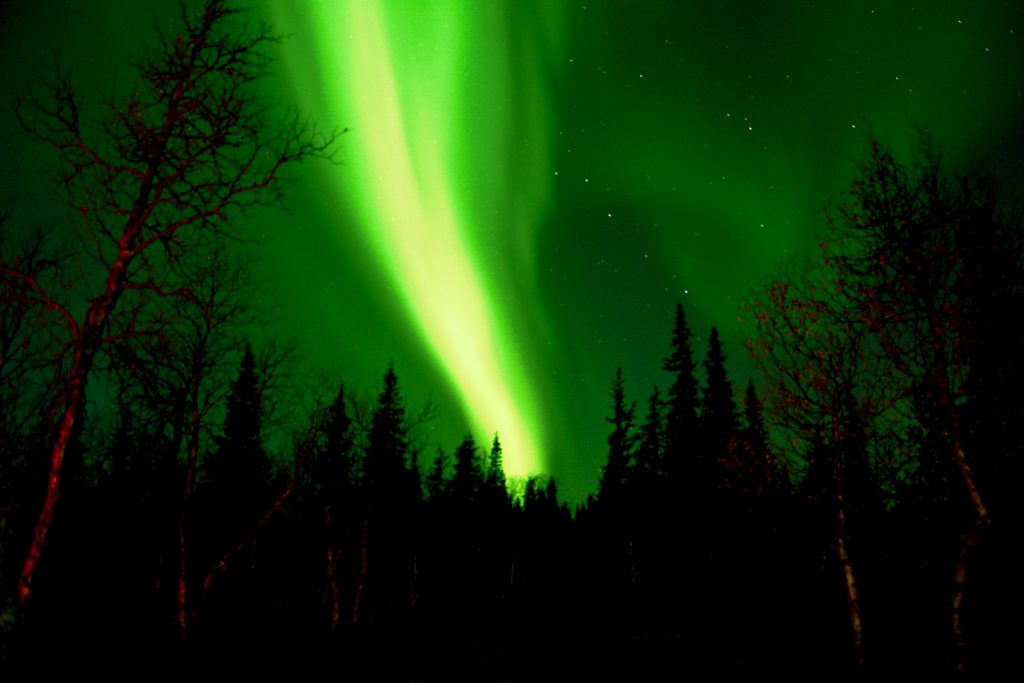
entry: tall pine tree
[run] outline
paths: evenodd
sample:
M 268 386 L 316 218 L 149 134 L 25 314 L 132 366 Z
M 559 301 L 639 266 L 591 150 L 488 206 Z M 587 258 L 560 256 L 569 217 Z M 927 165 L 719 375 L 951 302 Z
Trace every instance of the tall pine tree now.
M 667 411 L 665 422 L 665 474 L 672 491 L 682 490 L 684 480 L 689 479 L 696 464 L 699 433 L 698 406 L 698 394 L 692 350 L 691 333 L 682 304 L 677 304 L 669 355 L 664 361 L 663 368 L 672 375 L 666 403 Z
M 332 403 L 327 409 L 320 427 L 322 435 L 322 446 L 313 452 L 308 467 L 310 482 L 319 495 L 332 504 L 340 502 L 339 498 L 346 498 L 352 486 L 352 454 L 354 443 L 354 425 L 347 409 L 346 389 L 342 383 Z
M 400 611 L 410 595 L 409 582 L 414 564 L 414 556 L 408 536 L 408 523 L 414 503 L 408 499 L 408 476 L 406 462 L 409 446 L 404 404 L 394 367 L 389 365 L 372 419 L 366 447 L 367 505 L 360 540 L 361 561 L 352 620 L 358 624 L 369 612 L 365 603 L 367 586 L 372 587 L 373 608 L 369 609 L 381 619 Z
M 774 463 L 769 449 L 767 429 L 764 422 L 761 403 L 752 380 L 748 380 L 744 396 L 743 407 L 745 423 L 741 438 L 743 451 L 744 469 L 747 474 L 747 488 L 753 493 L 760 495 L 767 493 L 775 484 L 780 473 L 775 472 Z
M 450 480 L 448 473 L 450 459 L 442 447 L 438 446 L 436 454 L 425 482 L 427 499 L 428 503 L 435 511 L 446 504 L 450 491 Z
M 498 435 L 496 432 L 492 442 L 492 446 L 488 460 L 488 465 L 486 475 L 486 483 L 487 487 L 506 495 L 506 476 L 504 471 L 503 458 L 503 449 Z
M 393 516 L 401 506 L 408 442 L 404 403 L 399 387 L 398 379 L 393 366 L 389 366 L 384 377 L 384 386 L 379 396 L 368 436 L 366 462 L 370 503 L 377 513 L 387 516 Z
M 337 630 L 341 619 L 342 591 L 339 579 L 342 550 L 349 541 L 355 526 L 353 516 L 356 510 L 352 473 L 352 454 L 354 443 L 353 422 L 347 411 L 347 403 L 344 385 L 340 385 L 336 397 L 325 413 L 319 427 L 322 439 L 320 447 L 313 451 L 307 468 L 313 518 L 321 518 L 324 558 L 324 574 L 326 581 L 327 622 L 330 632 Z
M 238 375 L 227 398 L 223 435 L 216 438 L 217 446 L 206 462 L 207 496 L 223 523 L 228 537 L 219 539 L 219 543 L 236 542 L 239 534 L 246 533 L 264 511 L 269 499 L 270 463 L 265 450 L 262 433 L 263 413 L 263 394 L 252 348 L 246 344 Z
M 623 492 L 631 471 L 635 439 L 633 422 L 635 409 L 635 404 L 627 405 L 626 401 L 622 368 L 618 367 L 611 385 L 612 415 L 605 420 L 612 425 L 612 430 L 607 438 L 608 446 L 608 456 L 599 482 L 598 501 L 604 507 L 613 510 L 622 505 Z
M 483 483 L 483 474 L 478 450 L 471 434 L 467 434 L 454 453 L 454 473 L 452 481 L 452 494 L 455 505 L 461 510 L 465 511 L 478 502 Z
M 663 471 L 664 439 L 664 419 L 662 414 L 663 402 L 659 388 L 654 386 L 647 403 L 647 412 L 639 430 L 634 465 L 633 481 L 637 496 L 643 498 L 652 495 L 655 480 Z
M 726 359 L 717 328 L 711 327 L 708 352 L 703 364 L 706 378 L 706 385 L 703 392 L 701 417 L 702 447 L 710 470 L 705 474 L 711 476 L 712 480 L 705 483 L 712 488 L 716 488 L 722 484 L 729 472 L 739 426 L 733 391 L 727 376 Z

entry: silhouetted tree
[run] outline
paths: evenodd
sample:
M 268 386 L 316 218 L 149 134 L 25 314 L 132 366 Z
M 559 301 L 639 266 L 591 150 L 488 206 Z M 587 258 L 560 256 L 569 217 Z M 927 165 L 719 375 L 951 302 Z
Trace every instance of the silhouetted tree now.
M 691 334 L 682 304 L 677 304 L 669 353 L 662 367 L 673 376 L 666 399 L 665 434 L 665 473 L 673 490 L 680 491 L 682 480 L 688 480 L 688 485 L 692 486 L 695 479 L 706 479 L 706 469 L 695 447 L 699 440 L 698 395 L 692 349 Z
M 0 212 L 0 545 L 4 550 L 5 560 L 0 562 L 0 608 L 5 614 L 13 613 L 17 590 L 16 571 L 13 554 L 21 541 L 16 535 L 21 523 L 38 509 L 47 474 L 46 465 L 36 456 L 43 450 L 52 430 L 51 404 L 53 395 L 60 392 L 62 367 L 54 364 L 54 358 L 59 358 L 62 350 L 58 333 L 62 320 L 57 312 L 43 307 L 32 283 L 43 283 L 44 288 L 60 282 L 60 264 L 47 243 L 42 229 L 32 231 L 20 240 L 12 238 L 12 216 Z
M 409 446 L 407 431 L 405 423 L 405 407 L 398 384 L 398 379 L 393 366 L 389 366 L 384 376 L 384 385 L 377 402 L 368 436 L 366 461 L 368 481 L 371 497 L 371 506 L 376 513 L 386 515 L 394 513 L 400 506 L 400 496 L 404 476 L 405 460 Z
M 483 482 L 483 475 L 481 464 L 480 455 L 472 435 L 467 434 L 456 450 L 454 456 L 454 474 L 452 480 L 452 495 L 453 503 L 457 509 L 466 513 L 474 504 L 478 502 Z
M 334 138 L 320 139 L 296 122 L 269 134 L 253 86 L 265 72 L 268 59 L 264 49 L 271 37 L 264 31 L 230 23 L 236 12 L 222 0 L 207 0 L 197 14 L 182 11 L 183 33 L 163 40 L 153 55 L 139 66 L 139 80 L 123 103 L 110 103 L 108 119 L 95 126 L 80 119 L 79 99 L 66 72 L 58 73 L 46 98 L 20 98 L 15 112 L 25 132 L 57 151 L 61 186 L 83 230 L 84 258 L 96 258 L 98 280 L 87 283 L 74 300 L 88 302 L 80 308 L 10 261 L 0 263 L 6 281 L 26 285 L 39 309 L 51 312 L 63 323 L 66 352 L 45 497 L 20 573 L 19 602 L 26 606 L 38 564 L 42 557 L 60 493 L 64 456 L 85 400 L 86 384 L 98 354 L 109 340 L 110 318 L 127 307 L 128 319 L 142 301 L 169 294 L 160 274 L 181 252 L 199 248 L 238 211 L 279 199 L 278 172 L 284 165 L 329 151 Z
M 361 565 L 352 620 L 355 624 L 363 619 L 365 587 L 372 580 L 377 611 L 388 612 L 397 609 L 402 599 L 407 567 L 413 564 L 407 536 L 407 519 L 404 514 L 411 508 L 408 498 L 406 459 L 409 453 L 409 442 L 404 402 L 393 365 L 389 367 L 384 376 L 382 389 L 373 414 L 366 446 L 367 505 L 360 542 Z
M 772 490 L 782 473 L 777 471 L 769 446 L 768 433 L 763 416 L 761 403 L 752 380 L 748 380 L 744 395 L 743 410 L 745 424 L 740 434 L 740 451 L 739 462 L 741 469 L 733 479 L 739 479 L 744 492 L 757 496 L 766 495 Z
M 610 394 L 612 400 L 611 415 L 605 419 L 613 428 L 607 438 L 608 454 L 599 482 L 597 501 L 599 505 L 605 506 L 610 514 L 621 514 L 625 487 L 631 474 L 635 437 L 633 424 L 635 408 L 635 404 L 626 405 L 624 382 L 621 368 L 617 368 L 615 376 L 612 381 Z
M 971 395 L 973 375 L 976 388 L 1004 374 L 977 354 L 982 349 L 1003 352 L 1019 378 L 1018 353 L 992 339 L 1021 339 L 1020 334 L 999 325 L 1009 311 L 992 312 L 991 296 L 1021 305 L 1004 278 L 1020 278 L 1020 215 L 1005 209 L 991 181 L 976 173 L 952 181 L 943 167 L 942 155 L 925 132 L 920 131 L 915 160 L 904 164 L 885 145 L 874 139 L 849 192 L 849 201 L 838 208 L 838 220 L 829 222 L 830 232 L 823 248 L 826 263 L 833 263 L 839 275 L 857 283 L 848 306 L 851 313 L 877 337 L 882 352 L 907 383 L 909 401 L 922 428 L 938 437 L 947 463 L 956 471 L 966 508 L 958 505 L 958 542 L 951 599 L 951 627 L 957 655 L 957 671 L 965 671 L 967 654 L 962 617 L 968 559 L 990 522 L 990 505 L 976 469 L 996 460 L 989 444 L 1001 442 L 1006 429 L 990 422 L 991 433 L 972 441 L 968 406 L 973 400 L 981 403 L 996 396 Z M 1017 250 L 1009 256 L 993 260 L 993 253 Z M 1015 401 L 1014 419 L 1023 413 L 1020 401 Z
M 663 403 L 659 388 L 654 386 L 648 399 L 646 414 L 637 434 L 637 444 L 634 460 L 633 482 L 635 490 L 633 496 L 641 500 L 648 499 L 655 491 L 655 479 L 663 470 L 662 462 L 664 454 L 664 432 Z
M 442 447 L 438 446 L 436 454 L 426 481 L 426 489 L 427 501 L 435 510 L 447 504 L 450 495 L 451 481 L 448 473 L 450 469 L 449 457 Z
M 41 417 L 49 412 L 52 394 L 58 391 L 56 386 L 40 380 L 61 372 L 46 372 L 61 349 L 51 340 L 55 335 L 51 328 L 60 324 L 59 320 L 53 320 L 53 311 L 39 310 L 40 301 L 32 283 L 45 283 L 57 280 L 61 267 L 48 244 L 44 230 L 34 230 L 20 240 L 11 238 L 11 216 L 0 213 L 0 316 L 0 452 L 6 460 L 22 450 L 21 441 L 41 426 Z M 13 480 L 4 476 L 7 483 Z
M 738 430 L 738 419 L 732 386 L 727 376 L 726 359 L 717 328 L 712 327 L 710 335 L 707 355 L 703 363 L 706 377 L 706 384 L 703 392 L 701 406 L 701 438 L 703 455 L 714 467 L 714 475 L 717 486 L 721 486 L 734 455 Z
M 651 563 L 659 573 L 654 581 L 672 602 L 687 602 L 698 621 L 703 621 L 706 613 L 707 584 L 711 576 L 710 559 L 712 554 L 709 544 L 714 530 L 707 522 L 713 519 L 713 471 L 710 460 L 701 447 L 698 387 L 692 349 L 692 337 L 683 306 L 677 304 L 669 353 L 662 367 L 672 375 L 665 403 L 663 474 L 658 479 L 660 484 L 656 497 L 656 529 L 652 532 L 659 541 L 659 553 Z
M 353 485 L 352 460 L 354 445 L 354 424 L 348 412 L 346 392 L 343 383 L 321 421 L 322 438 L 319 445 L 311 454 L 307 472 L 312 493 L 312 501 L 315 512 L 321 517 L 325 559 L 324 574 L 327 586 L 328 619 L 329 631 L 334 632 L 340 623 L 342 594 L 338 575 L 343 546 L 353 531 L 348 528 L 356 508 L 355 493 Z
M 482 498 L 483 527 L 482 534 L 485 566 L 482 568 L 489 580 L 489 597 L 501 599 L 508 597 L 514 572 L 515 558 L 512 529 L 514 518 L 513 502 L 508 487 L 503 461 L 503 450 L 499 435 L 495 432 L 489 454 Z
M 844 580 L 854 661 L 858 669 L 864 665 L 863 607 L 850 547 L 851 511 L 864 506 L 861 473 L 868 470 L 867 432 L 881 429 L 885 417 L 891 417 L 895 393 L 887 367 L 877 364 L 868 330 L 845 316 L 849 293 L 845 282 L 828 271 L 797 271 L 789 279 L 772 282 L 750 306 L 757 335 L 748 345 L 751 355 L 766 378 L 768 399 L 774 420 L 821 474 L 819 498 L 825 502 L 822 510 L 833 520 L 830 531 L 837 563 Z
M 205 462 L 206 498 L 214 507 L 222 525 L 221 541 L 234 538 L 248 530 L 262 512 L 268 501 L 267 487 L 270 479 L 271 467 L 263 442 L 263 399 L 261 381 L 255 366 L 255 358 L 251 346 L 246 344 L 237 376 L 227 397 L 223 431 L 223 435 L 217 438 L 217 446 Z
M 503 449 L 498 434 L 495 433 L 492 443 L 487 466 L 485 483 L 488 490 L 507 498 L 506 481 L 506 475 L 504 470 L 503 457 Z
M 109 346 L 113 372 L 123 384 L 135 387 L 141 412 L 146 415 L 145 429 L 159 438 L 154 441 L 165 461 L 174 462 L 183 456 L 179 497 L 173 504 L 178 509 L 176 598 L 178 635 L 185 640 L 188 629 L 188 576 L 192 571 L 188 557 L 189 517 L 199 472 L 203 464 L 200 459 L 207 433 L 217 430 L 210 417 L 231 389 L 240 328 L 251 320 L 250 311 L 243 302 L 252 289 L 241 259 L 228 255 L 227 241 L 219 240 L 211 242 L 203 252 L 181 253 L 167 277 L 180 285 L 174 288 L 174 306 L 168 311 L 166 300 L 158 299 L 136 310 L 128 323 L 116 318 L 111 323 L 115 330 L 124 325 L 123 334 Z M 160 333 L 132 336 L 131 327 L 140 325 Z
M 349 414 L 345 386 L 341 384 L 334 399 L 327 409 L 321 427 L 323 435 L 322 447 L 315 452 L 309 464 L 309 475 L 312 485 L 325 500 L 337 502 L 343 499 L 352 486 L 352 460 L 355 437 L 354 433 L 355 425 Z

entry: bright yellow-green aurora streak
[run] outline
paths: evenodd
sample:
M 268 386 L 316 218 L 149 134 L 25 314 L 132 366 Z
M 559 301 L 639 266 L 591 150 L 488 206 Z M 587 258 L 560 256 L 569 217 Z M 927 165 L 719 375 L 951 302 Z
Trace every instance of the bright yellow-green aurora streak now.
M 345 164 L 333 178 L 354 206 L 365 237 L 370 241 L 419 334 L 454 387 L 478 437 L 500 432 L 510 476 L 523 476 L 544 468 L 538 397 L 532 394 L 525 347 L 531 342 L 511 326 L 501 304 L 498 279 L 510 273 L 494 264 L 495 258 L 512 260 L 525 288 L 532 287 L 528 246 L 546 195 L 545 152 L 545 99 L 536 78 L 520 78 L 519 111 L 509 106 L 509 70 L 524 68 L 490 56 L 484 64 L 476 49 L 487 40 L 479 32 L 490 29 L 495 40 L 504 40 L 503 7 L 480 3 L 384 3 L 355 1 L 310 3 L 305 19 L 313 37 L 314 58 L 290 69 L 314 108 L 354 129 L 345 141 Z M 521 149 L 511 144 L 508 131 L 534 130 L 534 139 L 519 140 Z M 509 232 L 503 239 L 480 239 L 487 230 Z M 515 197 L 508 188 L 509 168 L 515 169 Z M 280 3 L 278 13 L 300 11 Z M 516 113 L 527 121 L 509 122 Z

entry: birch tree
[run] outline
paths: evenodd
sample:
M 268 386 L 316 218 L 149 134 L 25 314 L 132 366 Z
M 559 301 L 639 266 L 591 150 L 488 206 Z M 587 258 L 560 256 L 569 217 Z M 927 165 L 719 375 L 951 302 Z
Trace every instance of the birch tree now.
M 19 98 L 15 112 L 27 135 L 57 152 L 59 181 L 67 206 L 76 217 L 84 259 L 90 259 L 85 286 L 73 297 L 62 296 L 11 261 L 0 262 L 5 286 L 16 285 L 24 297 L 59 321 L 63 328 L 59 364 L 62 369 L 45 495 L 21 569 L 17 598 L 22 608 L 28 603 L 60 497 L 65 452 L 84 404 L 86 385 L 98 357 L 113 340 L 146 332 L 131 320 L 142 300 L 171 295 L 160 274 L 184 251 L 200 250 L 215 233 L 239 234 L 236 221 L 244 210 L 278 202 L 282 196 L 281 169 L 304 158 L 330 156 L 336 136 L 319 134 L 296 116 L 279 126 L 268 125 L 270 106 L 259 98 L 255 86 L 271 65 L 265 48 L 274 38 L 266 27 L 251 25 L 223 0 L 207 0 L 196 13 L 182 5 L 179 33 L 161 35 L 153 55 L 139 66 L 136 84 L 122 100 L 109 103 L 104 121 L 83 121 L 81 100 L 67 71 L 58 73 L 42 96 Z M 117 315 L 128 318 L 115 332 L 111 323 Z

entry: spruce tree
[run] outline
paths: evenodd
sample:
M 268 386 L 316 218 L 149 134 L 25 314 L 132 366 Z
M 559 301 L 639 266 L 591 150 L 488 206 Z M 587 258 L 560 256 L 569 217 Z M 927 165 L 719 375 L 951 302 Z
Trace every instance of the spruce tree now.
M 738 417 L 732 387 L 727 377 L 726 360 L 717 328 L 711 327 L 708 352 L 703 364 L 706 376 L 706 384 L 702 399 L 701 423 L 704 454 L 711 469 L 707 474 L 714 478 L 708 484 L 713 487 L 721 483 L 721 478 L 728 473 L 738 429 Z
M 419 449 L 415 448 L 410 448 L 408 454 L 408 465 L 405 471 L 405 504 L 413 511 L 418 511 L 423 501 L 423 479 L 419 461 Z
M 705 605 L 702 601 L 706 596 L 711 570 L 706 560 L 711 554 L 708 538 L 714 533 L 708 526 L 711 512 L 707 459 L 701 451 L 701 437 L 698 410 L 699 401 L 692 350 L 691 335 L 683 306 L 677 305 L 669 356 L 665 359 L 663 368 L 672 375 L 666 402 L 664 472 L 657 485 L 657 492 L 653 498 L 654 522 L 651 532 L 656 541 L 651 564 L 653 570 L 651 580 L 670 602 L 689 600 L 688 610 L 704 619 Z
M 690 478 L 684 473 L 693 468 L 699 434 L 697 383 L 695 377 L 695 364 L 692 357 L 691 333 L 687 321 L 685 311 L 681 304 L 677 304 L 669 355 L 664 361 L 663 368 L 672 375 L 666 403 L 667 411 L 665 422 L 665 474 L 672 489 L 678 491 L 684 478 Z
M 332 503 L 336 503 L 339 496 L 344 497 L 351 489 L 352 478 L 353 422 L 348 413 L 345 386 L 341 384 L 335 398 L 327 410 L 320 428 L 323 438 L 322 447 L 316 450 L 309 465 L 310 478 L 313 487 Z
M 449 468 L 449 457 L 442 447 L 438 446 L 437 452 L 425 482 L 427 499 L 430 506 L 436 510 L 444 504 L 450 494 L 450 480 L 447 473 Z
M 479 454 L 474 439 L 471 434 L 467 434 L 455 452 L 454 474 L 452 481 L 452 494 L 455 505 L 464 511 L 478 501 L 483 482 L 483 476 Z
M 255 359 L 251 346 L 246 344 L 237 378 L 232 384 L 226 403 L 226 412 L 222 436 L 216 438 L 217 447 L 208 459 L 205 467 L 208 485 L 208 497 L 223 520 L 230 537 L 220 539 L 220 543 L 236 540 L 232 536 L 248 531 L 248 526 L 256 521 L 268 499 L 268 487 L 271 468 L 264 446 L 262 433 L 263 399 L 261 382 L 255 366 Z
M 664 420 L 662 414 L 663 401 L 658 387 L 654 386 L 647 403 L 648 409 L 643 422 L 640 426 L 634 463 L 633 481 L 636 489 L 636 495 L 643 497 L 652 494 L 654 481 L 663 468 L 664 439 Z
M 605 420 L 612 425 L 612 430 L 607 438 L 608 448 L 608 456 L 599 482 L 598 499 L 601 504 L 614 508 L 621 505 L 623 491 L 631 469 L 634 443 L 633 424 L 635 404 L 627 405 L 625 395 L 622 367 L 616 369 L 616 373 L 611 385 L 612 415 Z
M 745 422 L 742 437 L 744 456 L 751 479 L 750 484 L 753 491 L 759 493 L 766 493 L 772 485 L 776 477 L 769 450 L 767 429 L 764 422 L 761 404 L 752 380 L 748 380 L 744 396 L 743 407 Z
M 485 514 L 501 517 L 511 509 L 511 501 L 507 486 L 507 482 L 503 462 L 503 449 L 498 434 L 495 433 L 487 460 L 487 466 L 485 471 L 481 498 L 486 508 Z M 491 522 L 497 524 L 497 519 Z
M 255 359 L 251 346 L 247 344 L 241 362 L 238 376 L 227 399 L 226 414 L 224 425 L 224 441 L 229 442 L 241 452 L 250 453 L 262 452 L 262 396 L 259 378 L 255 366 Z
M 355 525 L 352 514 L 356 509 L 352 479 L 353 422 L 348 413 L 345 388 L 342 383 L 335 398 L 324 414 L 319 426 L 321 445 L 313 451 L 307 468 L 311 501 L 311 518 L 321 520 L 320 532 L 323 538 L 324 575 L 326 579 L 327 621 L 331 633 L 337 629 L 341 620 L 342 588 L 339 578 L 344 548 Z
M 366 448 L 367 504 L 360 544 L 360 554 L 367 559 L 363 562 L 357 584 L 353 619 L 356 623 L 364 617 L 363 595 L 366 585 L 372 586 L 373 610 L 380 618 L 403 609 L 410 592 L 409 582 L 414 560 L 409 533 L 409 523 L 415 509 L 408 497 L 408 474 L 405 464 L 409 446 L 404 405 L 394 367 L 390 365 L 384 376 L 384 384 L 373 415 Z
M 548 477 L 545 489 L 545 494 L 546 508 L 551 515 L 555 518 L 562 513 L 568 510 L 559 504 L 559 499 L 556 478 L 552 475 Z
M 488 461 L 488 466 L 486 476 L 486 483 L 488 488 L 500 492 L 504 494 L 506 490 L 506 477 L 503 464 L 503 449 L 498 434 L 495 433 Z
M 398 379 L 393 366 L 389 366 L 384 377 L 384 386 L 379 396 L 368 436 L 366 464 L 371 507 L 376 507 L 378 512 L 388 515 L 395 513 L 400 503 L 403 481 L 405 477 L 405 462 L 408 446 L 404 404 L 398 384 Z

